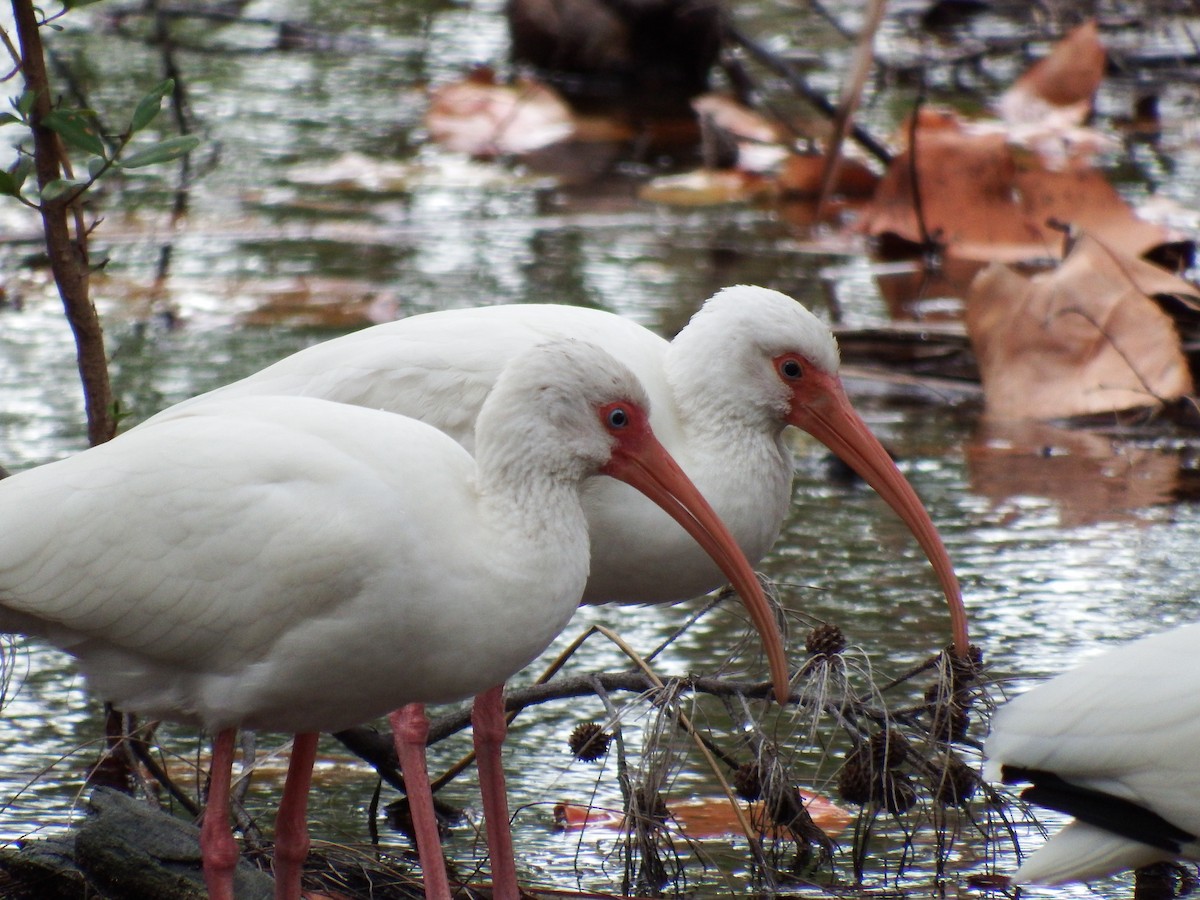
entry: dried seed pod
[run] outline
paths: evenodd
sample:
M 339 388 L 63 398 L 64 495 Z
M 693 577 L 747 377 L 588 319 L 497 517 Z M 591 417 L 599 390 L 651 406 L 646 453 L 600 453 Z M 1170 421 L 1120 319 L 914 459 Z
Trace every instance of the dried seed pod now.
M 604 756 L 607 752 L 612 736 L 605 732 L 601 726 L 593 722 L 579 724 L 572 732 L 568 741 L 571 751 L 577 759 L 587 762 L 595 761 Z
M 807 652 L 814 655 L 834 656 L 843 652 L 847 646 L 847 639 L 838 625 L 830 623 L 823 623 L 812 628 L 806 638 L 805 647 Z
M 634 791 L 631 811 L 659 824 L 665 823 L 670 814 L 667 805 L 658 791 L 644 786 L 640 786 Z
M 762 788 L 761 770 L 756 762 L 742 764 L 734 773 L 732 779 L 733 785 L 738 795 L 743 799 L 749 802 L 755 801 L 761 796 Z
M 895 815 L 900 815 L 911 809 L 917 803 L 917 791 L 908 775 L 895 771 L 888 771 L 883 774 L 882 784 L 883 802 L 888 811 Z
M 949 754 L 946 759 L 946 764 L 934 787 L 934 799 L 943 806 L 963 806 L 972 799 L 980 783 L 980 778 L 977 772 L 955 754 Z
M 935 705 L 931 710 L 930 735 L 933 739 L 948 742 L 957 742 L 965 739 L 970 726 L 970 713 L 955 701 Z
M 974 683 L 977 679 L 983 667 L 983 654 L 981 648 L 971 643 L 968 647 L 968 654 L 966 659 L 960 658 L 953 653 L 951 648 L 947 648 L 947 656 L 950 662 L 951 679 L 954 687 L 958 689 L 964 688 Z
M 872 768 L 870 758 L 857 750 L 846 759 L 839 773 L 838 784 L 838 791 L 840 798 L 850 803 L 866 804 L 875 799 L 875 788 L 879 781 Z
M 872 734 L 869 743 L 872 762 L 875 770 L 883 770 L 896 768 L 903 762 L 909 752 L 909 741 L 898 731 L 893 729 L 886 731 L 882 731 Z

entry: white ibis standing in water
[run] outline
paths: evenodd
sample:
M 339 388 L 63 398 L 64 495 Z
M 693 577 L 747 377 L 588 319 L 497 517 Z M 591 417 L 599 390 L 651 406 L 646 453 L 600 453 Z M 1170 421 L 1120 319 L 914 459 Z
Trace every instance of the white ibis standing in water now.
M 1092 879 L 1118 871 L 1173 859 L 1200 859 L 1200 623 L 1174 629 L 1118 647 L 1019 696 L 996 712 L 985 748 L 985 776 L 988 780 L 1030 784 L 1021 794 L 1028 801 L 1075 817 L 1020 865 L 1012 882 L 1052 884 Z
M 738 588 L 765 643 L 776 694 L 786 696 L 788 676 L 781 637 L 751 568 L 729 533 L 649 430 L 646 396 L 633 375 L 599 348 L 572 340 L 537 347 L 508 364 L 478 412 L 474 459 L 444 433 L 411 418 L 309 398 L 233 398 L 174 410 L 99 447 L 0 481 L 0 630 L 40 636 L 75 656 L 96 693 L 127 711 L 202 725 L 215 735 L 210 804 L 201 833 L 206 882 L 213 900 L 230 900 L 237 849 L 229 829 L 227 797 L 235 729 L 245 727 L 297 734 L 276 827 L 276 897 L 296 899 L 308 844 L 305 810 L 317 732 L 343 729 L 411 703 L 456 701 L 495 687 L 535 658 L 568 622 L 583 591 L 589 567 L 587 522 L 579 500 L 585 479 L 600 472 L 623 480 L 654 499 L 700 541 Z M 404 765 L 416 813 L 432 826 L 433 814 L 423 756 L 410 752 Z M 449 897 L 435 830 L 420 844 L 431 896 Z M 496 878 L 497 896 L 517 897 L 513 862 L 495 858 L 508 876 Z M 486 812 L 503 803 L 503 785 L 483 785 Z M 504 822 L 489 821 L 489 834 L 508 830 Z
M 475 419 L 499 373 L 511 357 L 550 337 L 573 337 L 600 345 L 637 375 L 650 394 L 653 429 L 730 529 L 750 562 L 757 563 L 775 542 L 790 503 L 793 461 L 782 432 L 791 424 L 815 436 L 861 475 L 905 521 L 932 563 L 948 603 L 956 654 L 967 657 L 967 623 L 957 580 L 942 541 L 919 498 L 849 402 L 838 375 L 839 351 L 829 328 L 791 297 L 765 288 L 742 285 L 718 291 L 671 342 L 622 317 L 595 309 L 558 305 L 507 305 L 434 312 L 379 325 L 307 348 L 237 382 L 178 405 L 176 409 L 217 397 L 271 394 L 312 396 L 396 412 L 428 421 L 470 449 L 475 439 Z M 583 492 L 592 543 L 592 566 L 583 600 L 588 603 L 669 603 L 691 598 L 721 586 L 724 577 L 692 540 L 652 504 L 626 486 L 607 479 L 595 479 Z

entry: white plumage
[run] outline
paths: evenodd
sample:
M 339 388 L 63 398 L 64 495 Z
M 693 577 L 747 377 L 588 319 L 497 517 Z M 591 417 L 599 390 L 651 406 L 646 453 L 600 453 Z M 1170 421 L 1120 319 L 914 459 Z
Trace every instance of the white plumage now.
M 479 410 L 474 457 L 439 430 L 415 419 L 307 397 L 232 397 L 174 409 L 102 446 L 0 481 L 0 629 L 43 636 L 75 656 L 97 693 L 126 711 L 201 724 L 218 735 L 213 772 L 231 763 L 233 729 L 240 726 L 295 732 L 307 759 L 295 776 L 306 794 L 316 732 L 343 729 L 410 703 L 459 700 L 495 687 L 535 658 L 570 620 L 588 577 L 588 534 L 579 494 L 585 479 L 601 472 L 627 480 L 676 512 L 734 579 L 766 639 L 777 691 L 787 691 L 786 659 L 769 607 L 735 542 L 648 431 L 645 394 L 632 374 L 600 349 L 577 341 L 560 341 L 527 351 L 506 366 Z M 219 874 L 229 849 L 227 810 L 216 787 L 206 823 L 206 874 L 214 897 L 229 897 L 228 873 Z M 284 861 L 278 897 L 299 896 L 299 869 Z M 299 821 L 280 821 L 279 846 L 303 824 L 303 802 Z M 305 851 L 287 847 L 297 866 Z
M 1055 883 L 1088 879 L 1173 858 L 1200 859 L 1200 624 L 1181 627 L 1117 647 L 1019 696 L 996 713 L 986 747 L 985 777 L 992 781 L 1031 782 L 1026 799 L 1076 817 L 1023 862 L 1013 877 L 1014 883 Z
M 931 560 L 950 606 L 957 649 L 965 654 L 967 633 L 959 586 L 937 531 L 913 490 L 850 405 L 838 376 L 839 352 L 829 329 L 794 299 L 775 291 L 743 284 L 717 292 L 670 343 L 625 318 L 597 310 L 559 305 L 512 305 L 435 312 L 380 325 L 308 348 L 240 381 L 181 404 L 180 409 L 218 397 L 276 394 L 316 396 L 416 416 L 438 427 L 469 448 L 474 444 L 475 416 L 501 369 L 513 355 L 550 337 L 572 337 L 596 343 L 631 368 L 649 393 L 654 431 L 728 525 L 750 562 L 761 560 L 776 539 L 790 502 L 793 462 L 782 433 L 789 423 L 812 433 L 858 471 L 904 519 Z M 720 586 L 724 578 L 709 558 L 657 508 L 625 485 L 599 478 L 586 485 L 584 498 L 592 544 L 592 565 L 584 602 L 665 603 L 690 598 Z

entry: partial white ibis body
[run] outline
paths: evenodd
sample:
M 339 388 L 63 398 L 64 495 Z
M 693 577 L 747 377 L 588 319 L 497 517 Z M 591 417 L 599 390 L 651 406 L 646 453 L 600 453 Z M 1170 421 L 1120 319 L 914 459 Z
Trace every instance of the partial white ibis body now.
M 217 397 L 271 394 L 315 396 L 423 418 L 469 448 L 474 444 L 476 415 L 507 361 L 530 346 L 554 337 L 572 337 L 598 344 L 631 369 L 649 391 L 654 431 L 729 527 L 750 562 L 759 561 L 776 540 L 790 503 L 793 460 L 782 435 L 787 424 L 799 427 L 822 441 L 879 492 L 911 529 L 933 565 L 950 607 L 954 640 L 960 657 L 967 653 L 967 627 L 957 580 L 941 539 L 917 495 L 850 404 L 838 375 L 839 352 L 829 328 L 792 298 L 770 289 L 741 285 L 718 291 L 670 343 L 624 317 L 597 310 L 563 305 L 508 305 L 434 312 L 376 326 L 305 349 L 242 380 L 182 404 L 182 408 Z M 588 603 L 668 603 L 690 598 L 721 586 L 724 576 L 686 534 L 643 497 L 609 478 L 589 481 L 583 494 L 592 542 L 592 566 L 583 600 Z
M 776 692 L 786 694 L 787 674 L 781 639 L 752 571 L 723 525 L 651 434 L 645 396 L 633 375 L 600 349 L 577 341 L 560 341 L 533 349 L 510 362 L 479 409 L 474 457 L 435 427 L 398 415 L 304 397 L 230 398 L 174 410 L 97 448 L 0 481 L 0 630 L 41 636 L 75 656 L 96 693 L 126 711 L 202 725 L 216 735 L 211 802 L 201 837 L 211 897 L 230 900 L 236 846 L 229 832 L 226 795 L 236 727 L 297 733 L 276 831 L 277 897 L 298 898 L 306 844 L 305 805 L 317 732 L 347 728 L 410 703 L 456 701 L 495 687 L 535 658 L 568 622 L 583 591 L 589 568 L 587 523 L 579 499 L 584 480 L 601 472 L 624 480 L 653 497 L 703 542 L 737 586 L 766 640 Z M 448 896 L 436 835 L 421 846 L 432 896 Z M 415 814 L 433 818 L 427 784 L 409 756 L 405 769 Z M 498 879 L 497 896 L 516 896 L 515 873 Z
M 1013 882 L 1050 884 L 1086 880 L 1155 862 L 1181 858 L 1200 861 L 1200 763 L 1200 628 L 1200 624 L 1177 628 L 1120 646 L 1034 688 L 1002 707 L 993 718 L 992 732 L 985 745 L 986 779 L 1031 785 L 1021 795 L 1031 802 L 1075 817 L 1023 862 L 1013 877 Z

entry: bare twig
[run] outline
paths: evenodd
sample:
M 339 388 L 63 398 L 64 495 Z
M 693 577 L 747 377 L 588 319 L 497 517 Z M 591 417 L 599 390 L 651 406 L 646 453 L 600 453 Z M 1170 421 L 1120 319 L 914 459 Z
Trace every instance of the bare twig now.
M 850 69 L 843 87 L 834 119 L 834 130 L 826 150 L 826 161 L 821 180 L 818 196 L 816 217 L 820 220 L 836 185 L 842 166 L 843 156 L 842 149 L 846 137 L 854 123 L 854 114 L 860 104 L 862 92 L 874 59 L 874 40 L 886 8 L 886 0 L 871 0 L 866 18 L 861 30 Z
M 749 52 L 759 63 L 785 80 L 791 88 L 824 115 L 833 119 L 837 111 L 827 97 L 809 86 L 802 77 L 790 64 L 755 41 L 731 23 L 727 29 L 729 37 Z M 848 132 L 868 153 L 885 165 L 891 162 L 892 154 L 884 145 L 868 132 L 857 125 L 851 125 Z

